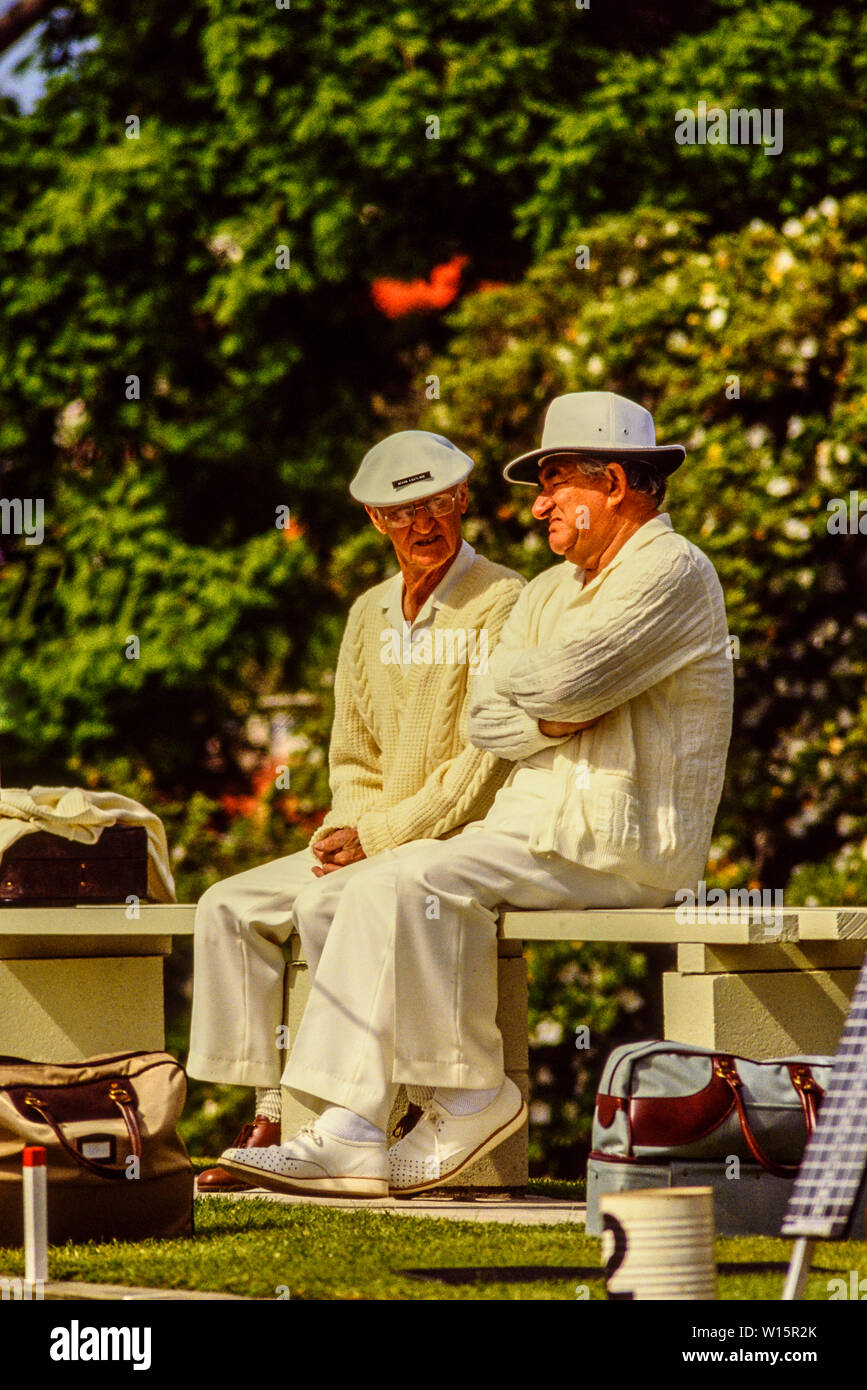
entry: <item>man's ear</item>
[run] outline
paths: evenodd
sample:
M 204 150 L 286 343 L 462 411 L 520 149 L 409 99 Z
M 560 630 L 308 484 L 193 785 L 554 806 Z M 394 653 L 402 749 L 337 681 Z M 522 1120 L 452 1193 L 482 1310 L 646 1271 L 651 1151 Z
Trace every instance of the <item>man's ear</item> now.
M 387 529 L 384 523 L 377 514 L 374 508 L 365 505 L 365 510 L 368 516 L 375 527 L 381 534 L 386 534 Z
M 457 505 L 461 515 L 465 514 L 469 503 L 468 483 L 464 482 L 459 485 L 456 496 Z
M 624 469 L 619 463 L 612 461 L 607 464 L 607 474 L 609 481 L 609 493 L 607 501 L 613 505 L 619 504 L 626 497 L 628 486 Z

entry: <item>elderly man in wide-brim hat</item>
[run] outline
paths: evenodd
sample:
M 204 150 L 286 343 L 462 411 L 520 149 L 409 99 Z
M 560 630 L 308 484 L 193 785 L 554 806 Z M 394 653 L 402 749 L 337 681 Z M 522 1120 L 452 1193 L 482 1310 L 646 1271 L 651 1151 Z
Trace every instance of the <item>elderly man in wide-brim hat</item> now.
M 500 908 L 661 907 L 702 876 L 721 790 L 731 723 L 732 679 L 723 596 L 714 568 L 703 553 L 676 532 L 661 509 L 668 476 L 685 457 L 679 445 L 657 446 L 652 418 L 644 408 L 611 392 L 587 392 L 558 397 L 548 410 L 541 446 L 509 464 L 505 477 L 538 488 L 532 513 L 547 526 L 550 549 L 565 560 L 527 584 L 506 623 L 488 670 L 473 686 L 469 728 L 475 745 L 512 763 L 512 772 L 483 820 L 447 842 L 408 846 L 348 870 L 339 894 L 306 889 L 295 903 L 301 937 L 321 942 L 318 973 L 284 1079 L 298 1093 L 328 1104 L 321 1117 L 285 1146 L 226 1155 L 227 1166 L 276 1190 L 367 1195 L 420 1192 L 441 1185 L 508 1138 L 526 1119 L 526 1102 L 504 1071 L 502 1040 L 496 1025 L 496 921 Z M 399 1083 L 436 1088 L 415 1127 L 388 1150 L 384 1128 Z
M 235 1144 L 246 1150 L 274 1144 L 280 1139 L 280 1080 L 287 1054 L 280 1046 L 284 1003 L 285 943 L 293 928 L 293 903 L 305 886 L 340 880 L 349 865 L 366 862 L 409 841 L 446 837 L 485 814 L 509 770 L 505 762 L 467 742 L 467 709 L 471 682 L 482 670 L 524 582 L 519 575 L 478 555 L 461 535 L 473 460 L 442 436 L 414 429 L 389 436 L 366 454 L 349 490 L 394 549 L 400 572 L 363 594 L 351 609 L 339 653 L 335 678 L 335 714 L 329 753 L 332 806 L 307 849 L 214 884 L 202 897 L 196 914 L 194 988 L 188 1072 L 199 1079 L 256 1088 L 255 1113 Z M 239 1176 L 217 1167 L 199 1176 L 200 1189 L 221 1192 L 246 1185 Z M 306 943 L 307 969 L 316 973 L 316 940 Z

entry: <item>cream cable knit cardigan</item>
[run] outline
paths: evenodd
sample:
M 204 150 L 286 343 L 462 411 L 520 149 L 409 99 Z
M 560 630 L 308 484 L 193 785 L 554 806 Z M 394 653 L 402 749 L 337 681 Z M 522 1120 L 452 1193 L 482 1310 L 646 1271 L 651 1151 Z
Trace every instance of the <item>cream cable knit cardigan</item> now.
M 668 515 L 646 521 L 595 579 L 582 588 L 582 572 L 568 562 L 552 567 L 523 588 L 486 673 L 475 681 L 468 734 L 477 746 L 524 765 L 543 749 L 554 749 L 537 775 L 550 777 L 550 797 L 531 831 L 530 850 L 554 854 L 658 888 L 695 888 L 704 869 L 721 792 L 731 728 L 733 680 L 723 594 L 713 565 L 699 549 L 673 531 Z M 593 728 L 555 741 L 540 734 L 537 720 L 585 721 L 604 716 Z
M 357 827 L 363 851 L 369 856 L 419 838 L 442 838 L 485 815 L 511 768 L 494 753 L 477 750 L 466 738 L 469 691 L 477 677 L 465 662 L 414 664 L 404 675 L 397 665 L 383 662 L 383 592 L 389 579 L 365 592 L 351 608 L 339 653 L 335 679 L 335 716 L 329 753 L 332 806 L 310 843 L 339 827 Z M 525 581 L 515 572 L 477 555 L 473 564 L 438 607 L 430 629 L 486 631 L 488 651 L 494 650 L 502 627 Z

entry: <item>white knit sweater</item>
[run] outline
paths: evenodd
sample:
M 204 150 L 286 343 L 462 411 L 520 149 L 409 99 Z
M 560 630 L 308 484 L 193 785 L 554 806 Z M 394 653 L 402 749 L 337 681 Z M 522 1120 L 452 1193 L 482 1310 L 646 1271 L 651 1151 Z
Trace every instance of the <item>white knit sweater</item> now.
M 366 856 L 421 838 L 441 838 L 484 816 L 511 768 L 493 752 L 483 752 L 467 741 L 467 712 L 470 688 L 478 678 L 467 659 L 413 664 L 405 671 L 392 661 L 383 661 L 386 622 L 383 599 L 392 581 L 387 580 L 364 593 L 352 607 L 341 644 L 335 678 L 335 716 L 329 753 L 332 806 L 310 843 L 339 827 L 356 827 Z M 486 632 L 486 652 L 494 651 L 499 634 L 525 581 L 515 572 L 478 556 L 436 608 L 429 633 Z M 454 650 L 440 639 L 439 652 Z
M 475 681 L 469 721 L 470 738 L 479 747 L 521 764 L 550 769 L 551 789 L 546 811 L 532 828 L 530 849 L 541 854 L 554 852 L 573 861 L 660 888 L 695 887 L 704 869 L 722 787 L 731 728 L 733 681 L 723 594 L 713 565 L 699 549 L 674 532 L 665 513 L 646 522 L 585 588 L 581 571 L 567 561 L 544 572 L 522 590 L 486 672 Z M 581 722 L 604 716 L 593 728 L 555 741 L 539 733 L 538 719 Z

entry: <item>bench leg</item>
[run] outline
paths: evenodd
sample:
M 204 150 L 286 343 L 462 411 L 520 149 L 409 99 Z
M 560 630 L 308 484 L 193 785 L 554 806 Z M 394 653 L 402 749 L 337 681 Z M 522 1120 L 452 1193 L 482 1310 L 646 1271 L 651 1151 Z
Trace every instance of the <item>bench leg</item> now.
M 130 1050 L 162 1050 L 164 1046 L 163 956 L 138 955 L 118 957 L 19 959 L 0 959 L 0 1055 L 25 1056 L 33 1061 L 77 1061 L 97 1055 Z
M 503 1036 L 505 1071 L 528 1100 L 528 1048 L 526 967 L 520 941 L 499 941 L 498 979 L 499 999 L 497 1023 Z M 485 1189 L 524 1189 L 528 1179 L 528 1132 L 526 1126 L 497 1149 L 463 1173 L 448 1190 Z M 294 1038 L 309 995 L 309 972 L 301 957 L 300 939 L 294 935 L 291 942 L 292 958 L 287 969 L 287 991 L 285 1015 L 290 1041 Z M 316 1113 L 302 1104 L 284 1087 L 281 1132 L 284 1143 Z M 408 1102 L 405 1088 L 401 1087 L 389 1120 L 388 1132 L 391 1138 L 398 1119 L 406 1112 Z
M 867 943 L 855 941 L 738 947 L 679 946 L 677 971 L 663 976 L 665 1038 L 761 1060 L 802 1054 L 835 1055 Z

